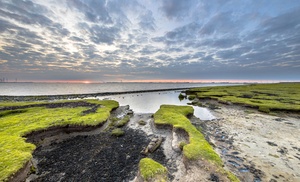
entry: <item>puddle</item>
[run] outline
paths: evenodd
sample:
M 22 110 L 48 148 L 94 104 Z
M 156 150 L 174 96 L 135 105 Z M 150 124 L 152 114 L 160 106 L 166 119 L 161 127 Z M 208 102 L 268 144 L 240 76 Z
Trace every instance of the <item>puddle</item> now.
M 180 101 L 178 97 L 180 93 L 180 91 L 169 91 L 165 92 L 154 92 L 146 93 L 128 94 L 116 95 L 108 96 L 96 97 L 99 99 L 110 99 L 118 101 L 120 105 L 129 105 L 132 110 L 136 113 L 154 113 L 159 109 L 160 105 L 166 104 L 177 105 L 187 105 L 190 101 L 186 99 Z M 194 110 L 194 115 L 200 119 L 203 120 L 211 120 L 216 118 L 210 113 L 210 112 L 207 108 L 195 106 L 193 106 Z
M 249 169 L 245 168 L 240 168 L 239 171 L 245 173 L 245 172 L 249 172 Z

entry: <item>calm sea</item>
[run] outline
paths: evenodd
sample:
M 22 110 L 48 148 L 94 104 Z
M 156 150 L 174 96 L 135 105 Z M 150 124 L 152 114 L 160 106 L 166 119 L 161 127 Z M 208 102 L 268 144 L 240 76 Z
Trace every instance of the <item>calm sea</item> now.
M 133 91 L 150 90 L 165 89 L 184 88 L 201 87 L 208 86 L 212 86 L 227 85 L 225 84 L 217 84 L 209 83 L 211 84 L 195 83 L 92 83 L 88 84 L 80 83 L 0 83 L 0 95 L 15 96 L 43 95 L 56 95 L 79 94 L 101 93 L 108 92 L 122 92 Z
M 121 92 L 140 91 L 169 89 L 186 88 L 210 86 L 233 85 L 231 84 L 212 84 L 190 83 L 96 83 L 91 84 L 65 83 L 0 83 L 0 95 L 13 96 L 47 95 L 56 95 L 79 94 L 108 93 L 106 92 Z M 129 94 L 122 94 L 102 96 L 96 96 L 97 99 L 110 99 L 118 101 L 122 105 L 129 105 L 132 110 L 136 113 L 153 113 L 157 111 L 162 104 L 185 105 L 190 101 L 186 99 L 184 100 L 179 100 L 178 96 L 180 93 L 180 91 L 162 91 L 158 92 L 149 92 Z M 215 118 L 210 112 L 207 108 L 193 106 L 194 110 L 194 115 L 202 120 L 211 120 Z

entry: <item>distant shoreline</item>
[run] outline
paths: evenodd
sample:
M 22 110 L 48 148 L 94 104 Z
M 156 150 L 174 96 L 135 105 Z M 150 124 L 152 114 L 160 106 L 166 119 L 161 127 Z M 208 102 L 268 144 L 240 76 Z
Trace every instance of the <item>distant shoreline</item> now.
M 178 91 L 185 90 L 193 88 L 198 88 L 196 87 L 190 87 L 186 88 L 176 88 L 164 89 L 144 90 L 131 91 L 113 92 L 91 93 L 87 94 L 73 94 L 53 95 L 35 95 L 21 96 L 1 95 L 0 96 L 0 101 L 29 101 L 48 100 L 57 100 L 66 99 L 85 98 L 89 97 L 108 96 L 113 95 L 132 94 L 138 93 L 157 92 L 174 91 Z

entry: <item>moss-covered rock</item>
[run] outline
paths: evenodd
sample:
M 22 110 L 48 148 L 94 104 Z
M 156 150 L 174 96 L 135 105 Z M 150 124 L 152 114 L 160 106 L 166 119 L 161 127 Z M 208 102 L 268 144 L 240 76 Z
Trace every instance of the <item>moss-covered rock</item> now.
M 144 181 L 153 181 L 160 182 L 167 181 L 167 172 L 168 174 L 167 168 L 150 158 L 144 158 L 140 160 L 139 164 L 139 168 L 140 174 Z

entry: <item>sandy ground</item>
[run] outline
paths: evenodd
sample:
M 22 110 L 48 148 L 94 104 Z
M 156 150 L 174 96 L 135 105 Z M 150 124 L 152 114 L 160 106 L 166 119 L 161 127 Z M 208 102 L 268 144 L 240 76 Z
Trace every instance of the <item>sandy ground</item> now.
M 211 112 L 218 118 L 214 121 L 218 124 L 219 132 L 223 132 L 224 136 L 233 140 L 231 149 L 235 151 L 236 156 L 243 160 L 244 165 L 248 164 L 263 172 L 259 174 L 260 181 L 284 181 L 299 182 L 300 180 L 300 134 L 300 117 L 296 115 L 278 114 L 275 116 L 269 115 L 238 106 L 233 106 L 223 105 L 219 108 Z M 220 146 L 218 152 L 222 155 L 222 151 Z

